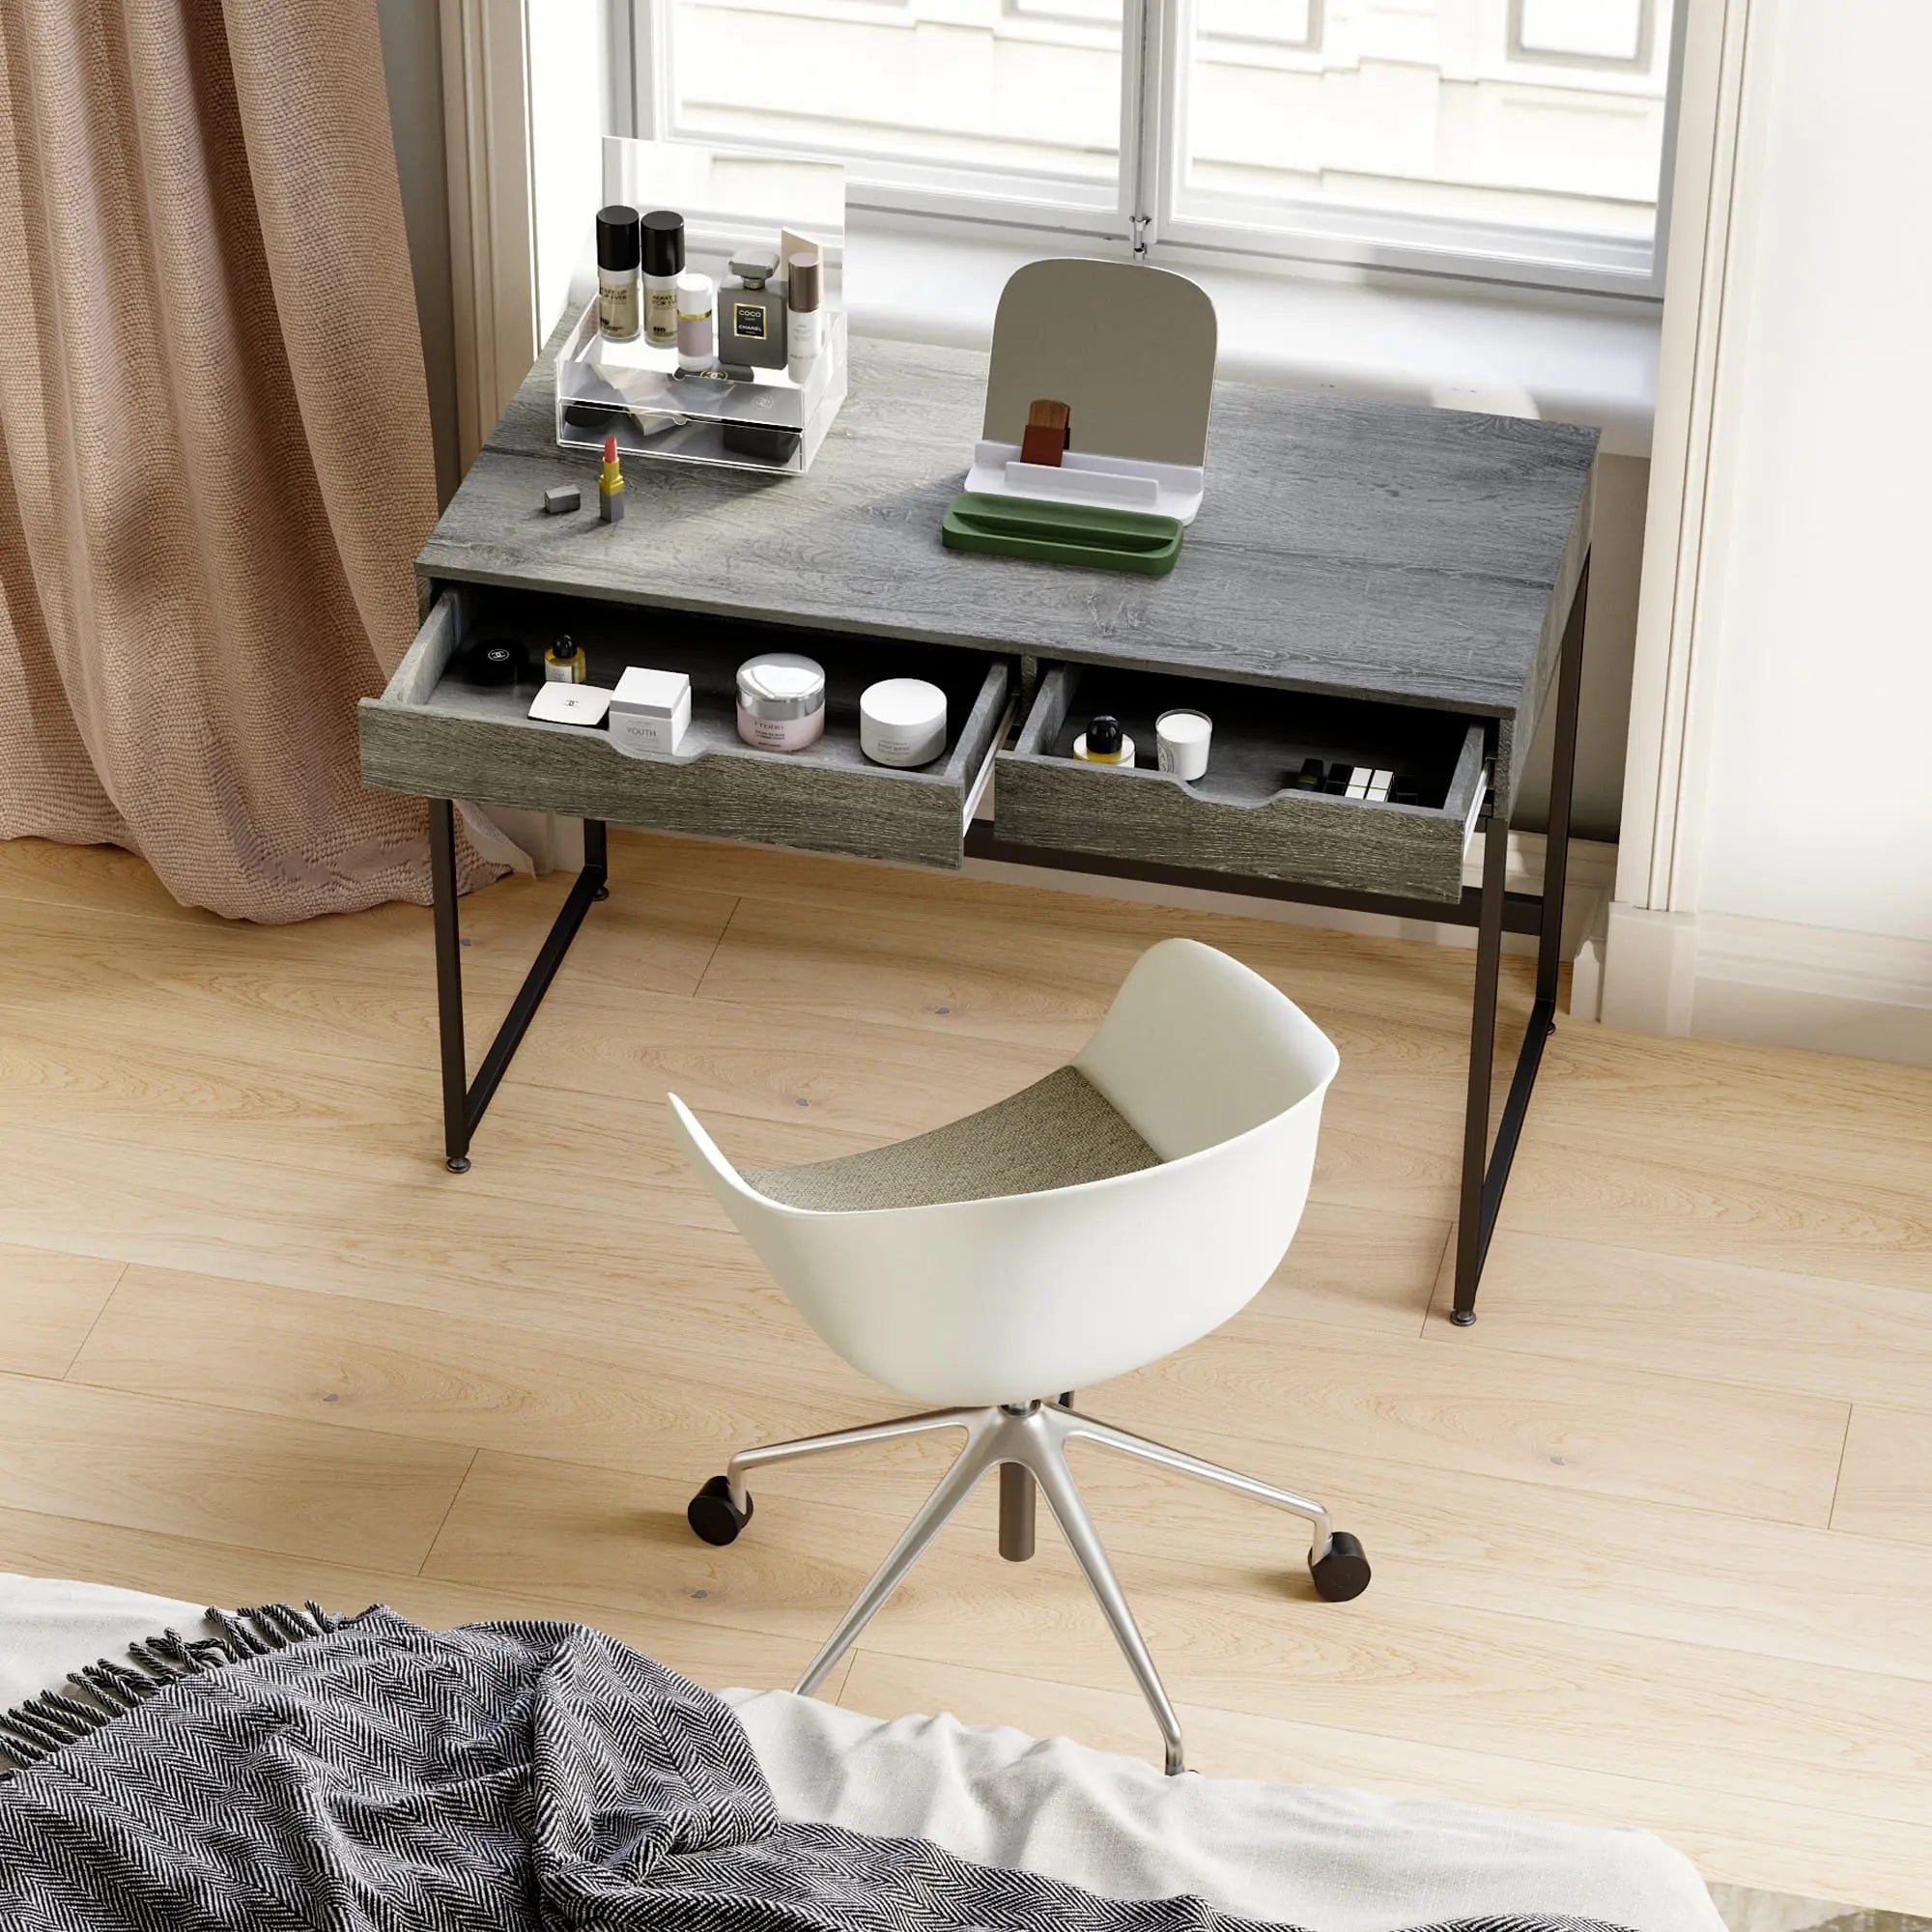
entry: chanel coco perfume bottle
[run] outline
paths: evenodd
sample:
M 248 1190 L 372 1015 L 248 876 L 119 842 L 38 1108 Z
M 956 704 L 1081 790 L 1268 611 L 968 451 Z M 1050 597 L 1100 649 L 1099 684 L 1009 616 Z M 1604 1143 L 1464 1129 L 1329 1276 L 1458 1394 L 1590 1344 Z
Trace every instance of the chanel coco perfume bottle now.
M 767 286 L 778 271 L 777 252 L 750 247 L 733 256 L 728 266 L 740 281 L 720 291 L 717 303 L 718 357 L 725 365 L 757 368 L 783 368 L 787 360 L 786 304 L 783 296 Z

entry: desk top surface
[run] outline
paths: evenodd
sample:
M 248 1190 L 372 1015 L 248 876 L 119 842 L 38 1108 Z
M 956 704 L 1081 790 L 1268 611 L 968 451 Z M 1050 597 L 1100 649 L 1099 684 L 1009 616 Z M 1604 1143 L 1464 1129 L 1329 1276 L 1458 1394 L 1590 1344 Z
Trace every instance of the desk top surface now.
M 1172 574 L 1156 579 L 948 552 L 940 545 L 940 517 L 962 482 L 980 425 L 986 358 L 969 352 L 854 339 L 848 398 L 809 473 L 794 477 L 628 460 L 626 521 L 607 526 L 596 516 L 596 461 L 554 444 L 552 361 L 540 359 L 483 449 L 417 560 L 422 578 L 501 583 L 819 628 L 1150 668 L 1514 717 L 1536 708 L 1548 616 L 1586 504 L 1597 432 L 1573 426 L 1232 384 L 1216 384 L 1204 503 Z M 585 510 L 566 518 L 542 514 L 543 488 L 568 479 L 583 486 Z

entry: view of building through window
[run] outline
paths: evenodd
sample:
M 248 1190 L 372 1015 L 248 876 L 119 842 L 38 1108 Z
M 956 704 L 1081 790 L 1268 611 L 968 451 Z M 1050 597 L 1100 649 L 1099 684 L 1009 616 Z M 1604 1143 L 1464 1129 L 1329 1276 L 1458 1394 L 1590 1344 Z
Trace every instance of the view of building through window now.
M 1111 207 L 1119 169 L 1122 71 L 1121 0 L 664 0 L 673 9 L 670 42 L 672 133 L 678 137 L 780 141 L 881 160 L 1043 177 L 1104 186 Z
M 1423 223 L 1497 225 L 1647 246 L 1654 226 L 1668 89 L 1671 0 L 1150 0 L 1161 80 L 1123 103 L 1122 0 L 664 0 L 667 135 L 810 148 L 849 156 L 855 180 L 912 181 L 1114 212 L 1145 199 L 1121 181 L 1122 126 L 1136 124 L 1166 170 L 1169 216 L 1266 230 L 1318 216 L 1332 228 L 1355 211 Z
M 1236 202 L 1255 216 L 1289 202 L 1348 206 L 1619 238 L 1648 238 L 1654 226 L 1668 75 L 1669 0 L 1195 0 L 1182 68 L 1178 207 Z

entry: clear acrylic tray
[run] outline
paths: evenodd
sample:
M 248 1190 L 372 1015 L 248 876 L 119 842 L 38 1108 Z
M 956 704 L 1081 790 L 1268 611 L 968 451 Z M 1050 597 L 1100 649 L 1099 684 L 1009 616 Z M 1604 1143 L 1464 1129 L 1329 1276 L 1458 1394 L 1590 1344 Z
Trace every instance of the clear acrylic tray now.
M 598 302 L 589 301 L 557 357 L 555 439 L 561 447 L 597 451 L 612 434 L 625 456 L 781 472 L 803 472 L 810 464 L 847 390 L 847 326 L 842 308 L 826 313 L 823 349 L 800 382 L 783 369 L 680 373 L 674 349 L 650 346 L 641 336 L 629 342 L 611 341 L 598 330 Z

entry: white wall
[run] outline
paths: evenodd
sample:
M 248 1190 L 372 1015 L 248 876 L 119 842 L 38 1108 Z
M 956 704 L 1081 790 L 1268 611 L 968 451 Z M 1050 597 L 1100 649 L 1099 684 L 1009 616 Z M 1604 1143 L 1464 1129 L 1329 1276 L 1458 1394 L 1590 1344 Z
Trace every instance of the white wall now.
M 1932 1065 L 1932 619 L 1922 583 L 1926 490 L 1920 453 L 1932 436 L 1925 345 L 1932 340 L 1932 231 L 1919 207 L 1932 177 L 1932 124 L 1922 86 L 1932 63 L 1932 9 L 1919 0 L 1732 0 L 1692 15 L 1672 235 L 1622 846 L 1601 985 L 1603 1018 L 1650 1031 L 1713 1034 Z
M 1928 595 L 1926 451 L 1932 443 L 1932 232 L 1923 198 L 1932 182 L 1932 9 L 1922 0 L 1777 0 L 1751 30 L 1770 32 L 1756 167 L 1747 185 L 1751 220 L 1724 305 L 1741 329 L 1723 345 L 1731 433 L 1713 482 L 1721 543 L 1710 610 L 1716 659 L 1695 911 L 1932 943 L 1932 595 Z

